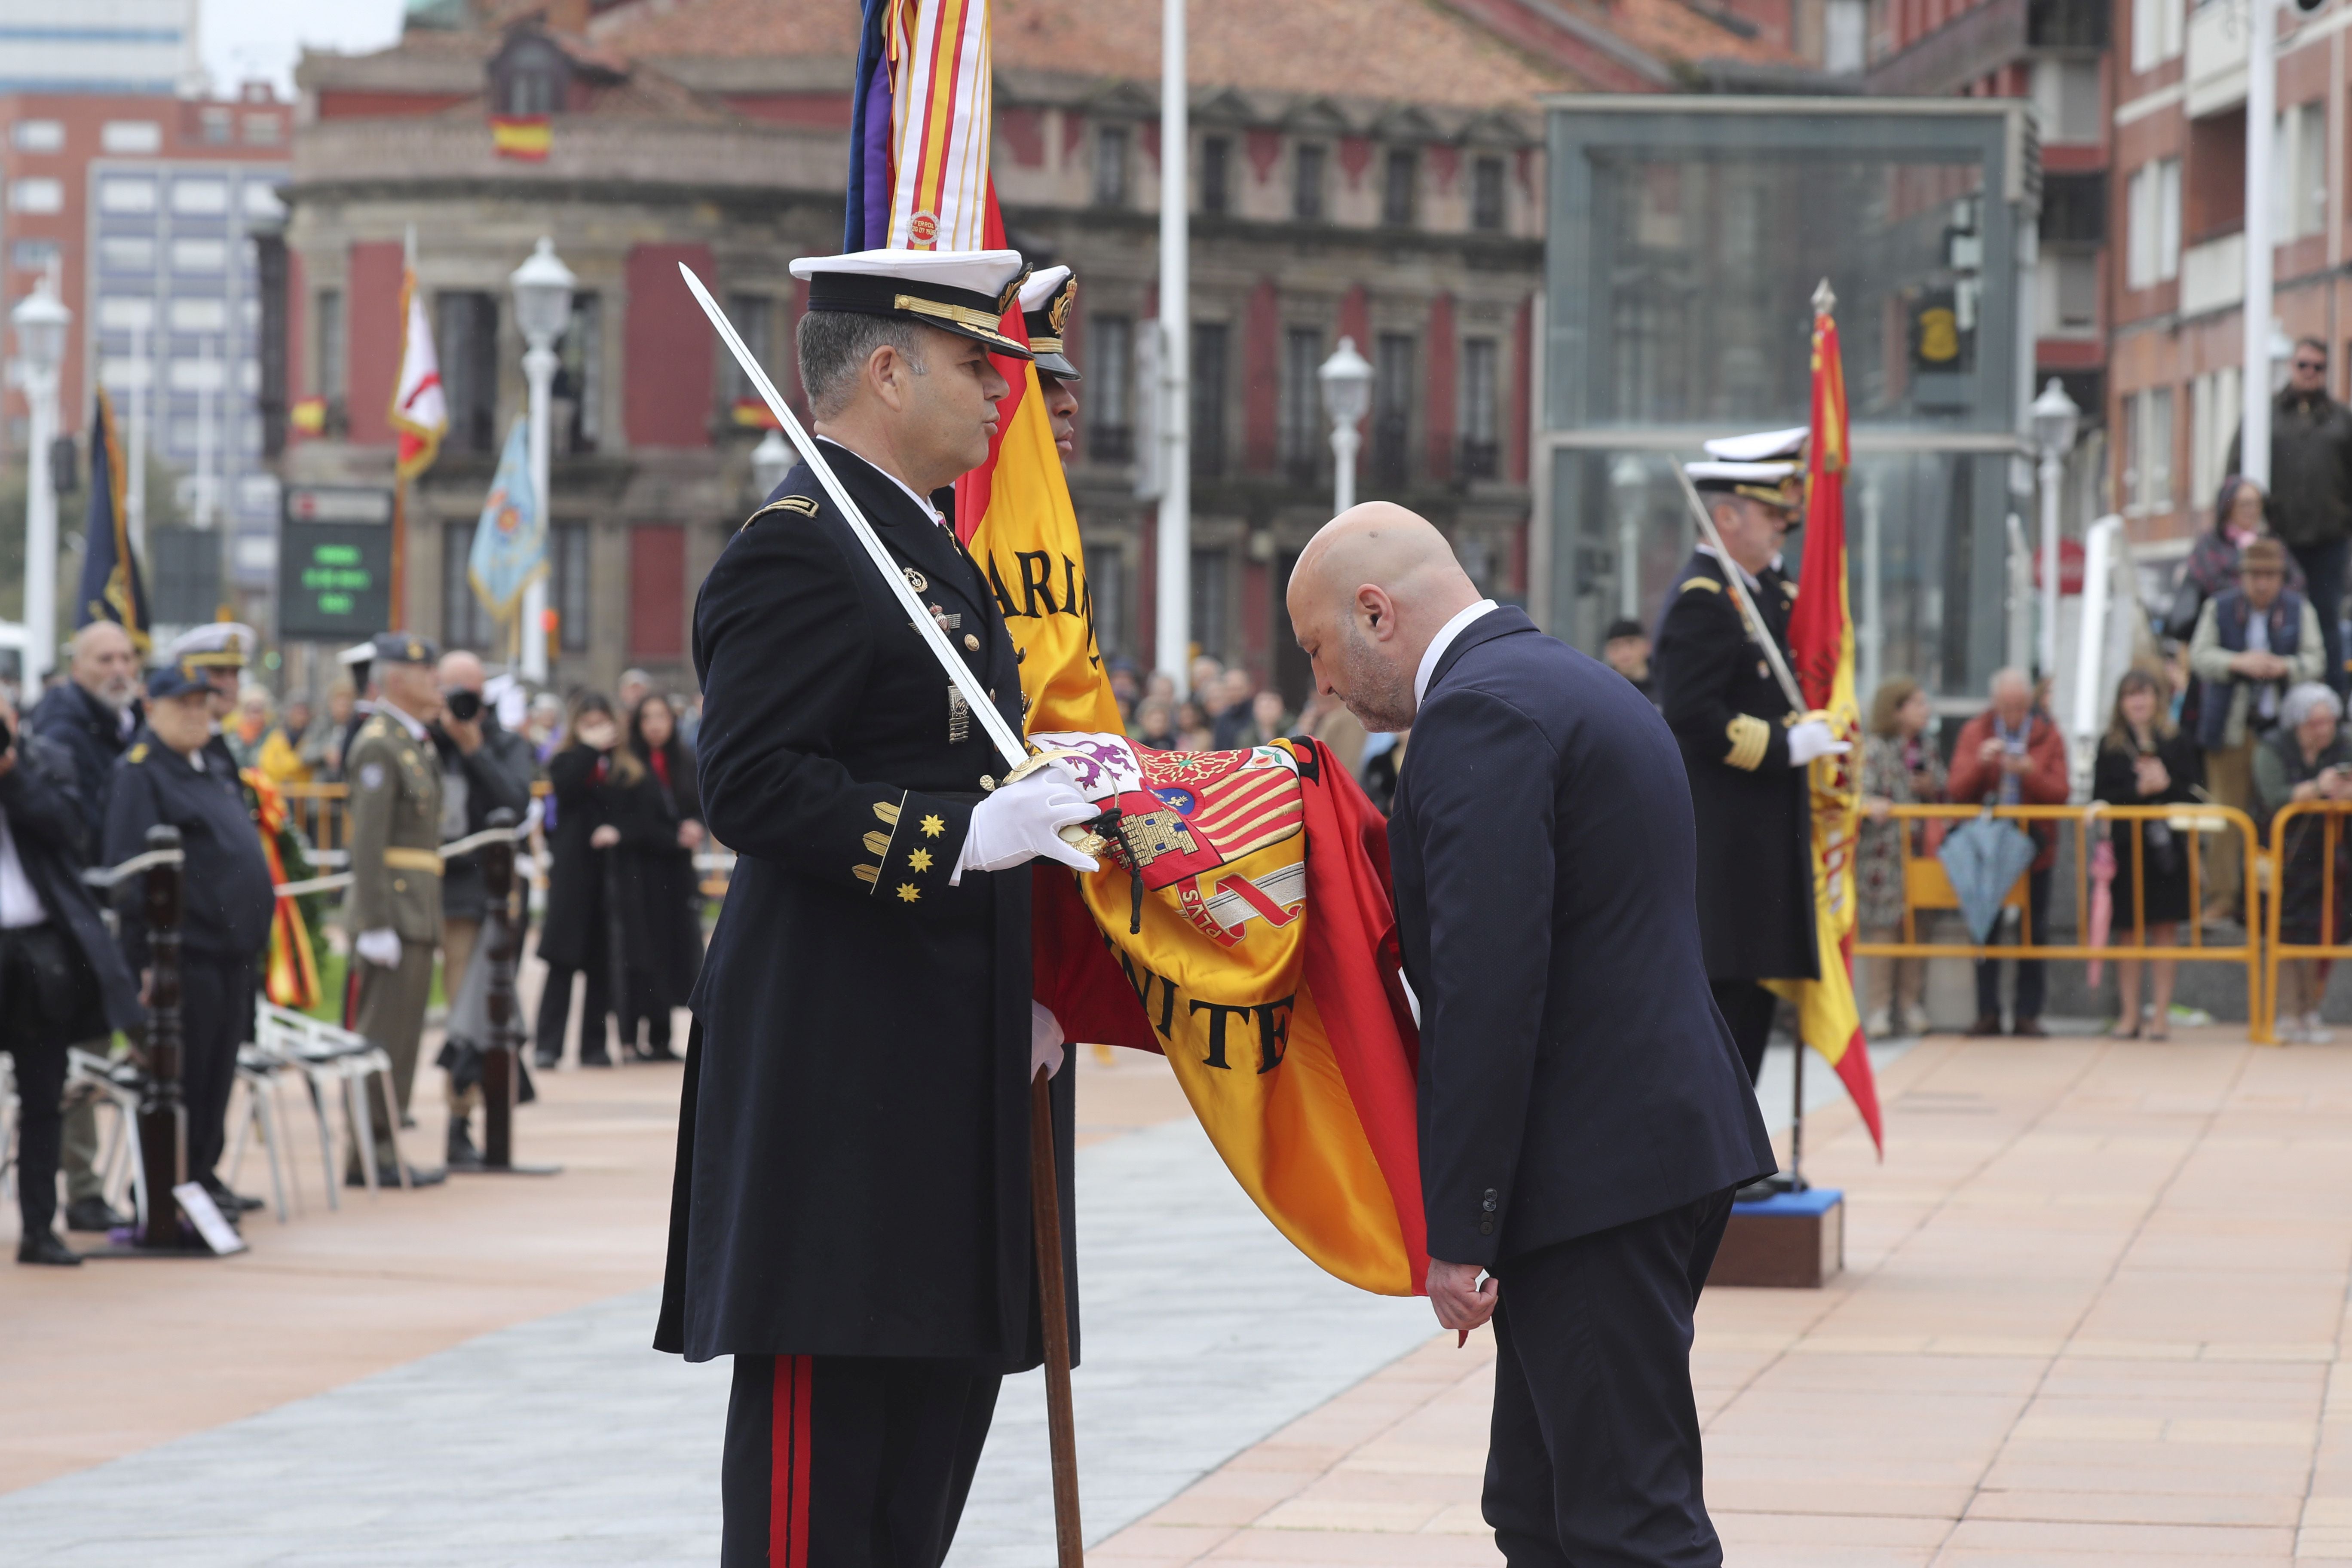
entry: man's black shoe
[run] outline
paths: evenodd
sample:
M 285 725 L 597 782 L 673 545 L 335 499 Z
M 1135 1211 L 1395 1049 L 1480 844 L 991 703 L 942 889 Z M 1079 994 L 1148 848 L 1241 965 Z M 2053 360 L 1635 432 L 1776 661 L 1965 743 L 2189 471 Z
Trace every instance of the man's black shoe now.
M 542 1070 L 550 1070 L 556 1068 L 560 1059 L 558 1054 L 542 1051 L 535 1051 L 532 1058 L 534 1066 Z
M 16 1259 L 21 1264 L 74 1267 L 80 1266 L 84 1259 L 52 1231 L 45 1231 L 34 1236 L 27 1236 L 20 1243 Z
M 237 1194 L 217 1179 L 202 1180 L 202 1184 L 222 1214 L 233 1220 L 240 1214 L 261 1210 L 267 1206 L 265 1200 Z
M 448 1128 L 446 1152 L 446 1166 L 450 1171 L 478 1171 L 483 1169 L 483 1158 L 471 1140 L 468 1122 L 462 1119 L 452 1119 Z
M 135 1223 L 133 1217 L 116 1210 L 100 1195 L 72 1200 L 67 1206 L 65 1218 L 68 1231 L 88 1233 L 106 1233 L 117 1228 L 128 1227 Z
M 579 1058 L 579 1065 L 583 1068 L 612 1068 L 615 1063 L 610 1055 L 600 1052 L 593 1055 L 584 1053 Z
M 446 1171 L 441 1167 L 426 1168 L 409 1167 L 408 1184 L 413 1187 L 425 1187 L 442 1184 L 446 1179 Z M 377 1184 L 380 1188 L 396 1190 L 402 1185 L 399 1173 L 391 1167 L 378 1166 Z M 348 1188 L 361 1188 L 366 1185 L 363 1174 L 357 1171 L 347 1171 L 343 1184 Z

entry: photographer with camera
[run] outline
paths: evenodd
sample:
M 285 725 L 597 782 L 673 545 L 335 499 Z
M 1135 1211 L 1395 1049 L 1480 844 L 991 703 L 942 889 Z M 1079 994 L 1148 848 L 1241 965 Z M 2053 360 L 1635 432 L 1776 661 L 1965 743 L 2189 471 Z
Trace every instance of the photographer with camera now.
M 436 670 L 442 699 L 441 716 L 428 728 L 442 773 L 440 838 L 446 844 L 484 830 L 492 813 L 506 808 L 520 823 L 527 812 L 535 763 L 528 741 L 505 730 L 483 695 L 487 676 L 480 659 L 471 652 L 455 649 L 442 658 Z M 477 852 L 447 859 L 444 868 L 442 954 L 444 994 L 454 1001 L 458 995 L 484 919 L 487 897 Z M 481 1159 L 470 1137 L 469 1119 L 479 1098 L 478 1085 L 469 1080 L 461 1089 L 454 1073 L 450 1084 L 447 1161 L 450 1169 L 478 1168 Z
M 52 742 L 20 731 L 14 704 L 0 691 L 0 1048 L 12 1056 L 19 1098 L 17 1195 L 22 1222 L 18 1262 L 71 1266 L 81 1260 L 54 1231 L 62 1129 L 61 1106 L 68 1043 L 137 1026 L 141 1016 L 134 982 L 100 917 L 94 897 L 81 880 L 87 834 L 71 756 Z

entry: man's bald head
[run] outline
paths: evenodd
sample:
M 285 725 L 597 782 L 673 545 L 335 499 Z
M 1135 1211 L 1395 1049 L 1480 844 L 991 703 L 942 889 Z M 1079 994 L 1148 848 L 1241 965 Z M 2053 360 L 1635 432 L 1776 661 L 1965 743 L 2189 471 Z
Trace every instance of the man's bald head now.
M 444 655 L 437 667 L 437 679 L 443 689 L 462 689 L 480 694 L 486 684 L 486 669 L 477 654 L 458 648 Z
M 1479 601 L 1479 591 L 1460 566 L 1443 535 L 1423 517 L 1389 502 L 1369 502 L 1350 509 L 1329 522 L 1309 542 L 1292 572 L 1286 600 L 1299 645 L 1314 664 L 1317 692 L 1336 696 L 1371 731 L 1408 729 L 1419 703 L 1412 689 L 1420 661 L 1434 637 L 1455 614 Z

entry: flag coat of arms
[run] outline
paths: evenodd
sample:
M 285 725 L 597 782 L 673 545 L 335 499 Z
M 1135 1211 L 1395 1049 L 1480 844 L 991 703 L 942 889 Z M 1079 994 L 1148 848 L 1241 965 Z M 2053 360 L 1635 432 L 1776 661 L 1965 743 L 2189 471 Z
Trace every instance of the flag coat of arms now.
M 1400 978 L 1383 826 L 1349 774 L 1318 742 L 1300 740 L 1231 752 L 1159 753 L 1130 744 L 1102 667 L 1080 534 L 1033 363 L 1000 355 L 995 363 L 1012 385 L 987 461 L 956 484 L 956 531 L 986 574 L 1019 652 L 1031 741 L 1066 753 L 1092 798 L 1119 805 L 1129 826 L 1099 872 L 1078 878 L 1055 866 L 1035 871 L 1034 989 L 1073 1039 L 1162 1052 L 1227 1168 L 1278 1230 L 1327 1271 L 1370 1291 L 1417 1294 L 1427 1274 L 1413 1103 L 1417 1038 Z M 989 11 L 984 0 L 866 0 L 855 102 L 845 248 L 983 249 L 1006 244 L 989 167 Z M 1018 303 L 1003 319 L 1006 335 L 1028 342 Z
M 520 416 L 513 422 L 476 530 L 468 559 L 468 580 L 478 601 L 501 625 L 511 621 L 530 584 L 545 573 L 545 520 L 534 487 L 530 458 L 527 419 Z

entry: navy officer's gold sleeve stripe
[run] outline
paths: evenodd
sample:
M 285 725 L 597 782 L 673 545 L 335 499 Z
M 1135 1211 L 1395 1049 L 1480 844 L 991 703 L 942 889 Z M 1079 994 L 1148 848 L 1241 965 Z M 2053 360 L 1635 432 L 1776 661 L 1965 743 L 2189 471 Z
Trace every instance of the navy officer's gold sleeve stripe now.
M 810 517 L 816 516 L 821 503 L 807 496 L 793 495 L 781 498 L 765 505 L 751 515 L 742 526 L 746 528 L 766 517 L 788 514 Z
M 1770 731 L 1764 720 L 1743 714 L 1734 717 L 1726 727 L 1731 748 L 1723 760 L 1730 766 L 1746 771 L 1755 771 L 1764 760 L 1769 748 Z
M 898 801 L 878 800 L 872 803 L 872 813 L 889 831 L 867 830 L 862 836 L 861 844 L 866 852 L 874 858 L 872 861 L 855 864 L 852 868 L 853 874 L 866 884 L 870 893 L 877 887 L 883 869 L 887 864 L 906 795 L 901 791 Z

